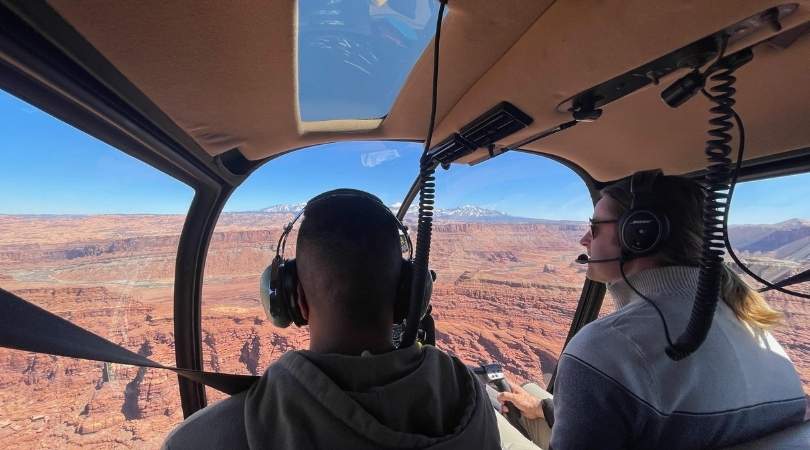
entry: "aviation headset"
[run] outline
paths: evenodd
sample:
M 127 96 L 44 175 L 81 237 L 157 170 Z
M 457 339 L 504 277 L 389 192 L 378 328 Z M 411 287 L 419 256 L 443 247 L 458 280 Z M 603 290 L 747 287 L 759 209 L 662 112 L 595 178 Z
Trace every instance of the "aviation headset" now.
M 307 324 L 299 308 L 297 294 L 298 279 L 295 259 L 284 259 L 283 254 L 287 239 L 294 225 L 312 204 L 325 202 L 337 198 L 353 198 L 363 201 L 371 207 L 385 212 L 397 228 L 398 233 L 406 245 L 409 253 L 408 259 L 402 258 L 393 322 L 400 323 L 407 317 L 409 309 L 411 285 L 414 269 L 412 260 L 413 248 L 407 229 L 386 205 L 374 195 L 354 189 L 337 189 L 319 195 L 308 201 L 306 205 L 283 230 L 278 242 L 275 256 L 271 264 L 263 271 L 260 282 L 260 297 L 265 312 L 274 325 L 281 328 L 286 328 L 292 323 L 299 327 Z M 427 275 L 425 293 L 422 300 L 420 319 L 426 315 L 432 290 L 432 277 Z
M 670 236 L 670 222 L 668 217 L 656 210 L 653 189 L 656 181 L 663 174 L 660 169 L 641 171 L 633 174 L 630 181 L 631 203 L 630 207 L 618 220 L 619 232 L 619 237 L 623 258 L 628 259 L 649 254 L 655 252 L 661 244 Z

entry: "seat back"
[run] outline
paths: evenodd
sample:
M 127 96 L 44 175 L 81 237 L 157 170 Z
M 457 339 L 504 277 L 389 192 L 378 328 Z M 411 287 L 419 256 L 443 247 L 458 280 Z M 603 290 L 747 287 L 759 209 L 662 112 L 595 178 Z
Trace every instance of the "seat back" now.
M 810 449 L 810 421 L 806 421 L 802 423 L 768 435 L 753 441 L 725 448 L 727 450 L 743 450 L 766 449 Z

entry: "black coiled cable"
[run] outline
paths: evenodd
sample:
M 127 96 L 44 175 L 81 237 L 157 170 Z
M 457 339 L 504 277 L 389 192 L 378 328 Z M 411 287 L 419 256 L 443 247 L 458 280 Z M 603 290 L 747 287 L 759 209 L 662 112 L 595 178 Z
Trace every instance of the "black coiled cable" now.
M 732 118 L 736 115 L 733 109 L 736 79 L 733 75 L 735 68 L 719 66 L 709 78 L 713 85 L 709 90 L 713 93 L 708 98 L 715 104 L 709 111 L 715 116 L 708 121 L 712 127 L 708 132 L 710 139 L 706 141 L 705 151 L 708 161 L 705 190 L 706 196 L 703 213 L 704 226 L 703 235 L 704 244 L 700 264 L 697 292 L 690 319 L 685 331 L 673 344 L 667 347 L 666 352 L 670 358 L 677 361 L 687 357 L 702 344 L 709 332 L 720 295 L 720 280 L 723 269 L 723 258 L 727 236 L 726 226 L 733 168 L 730 157 L 732 136 L 729 132 L 733 127 Z
M 425 298 L 431 240 L 435 197 L 435 170 L 437 165 L 433 159 L 427 156 L 431 145 L 431 141 L 435 125 L 437 97 L 439 62 L 439 47 L 441 32 L 441 24 L 447 0 L 441 0 L 437 21 L 434 42 L 431 112 L 428 130 L 420 163 L 420 191 L 416 247 L 414 261 L 414 275 L 412 280 L 411 295 L 405 329 L 402 336 L 400 347 L 407 347 L 413 345 L 416 339 L 424 303 L 430 299 Z
M 796 291 L 777 286 L 761 277 L 748 268 L 746 264 L 740 260 L 733 249 L 729 239 L 728 233 L 726 233 L 725 242 L 729 255 L 741 270 L 757 281 L 769 288 L 786 294 L 806 299 L 810 299 L 810 294 L 806 294 Z M 735 112 L 734 117 L 738 130 L 740 144 L 740 148 L 735 169 L 728 196 L 728 201 L 730 205 L 743 159 L 743 155 L 745 139 L 745 129 L 741 118 Z M 726 221 L 725 226 L 727 230 L 727 223 L 728 215 L 726 215 Z M 705 96 L 710 97 L 710 95 L 704 91 Z

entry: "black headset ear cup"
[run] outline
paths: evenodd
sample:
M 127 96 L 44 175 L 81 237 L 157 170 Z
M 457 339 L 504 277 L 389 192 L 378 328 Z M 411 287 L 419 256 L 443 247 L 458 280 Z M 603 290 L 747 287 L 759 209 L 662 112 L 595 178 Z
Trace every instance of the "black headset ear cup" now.
M 397 297 L 394 309 L 394 323 L 401 323 L 408 315 L 411 297 L 411 292 L 412 280 L 414 272 L 414 265 L 412 261 L 403 259 L 401 268 L 399 284 L 397 290 Z M 426 314 L 430 304 L 430 299 L 432 295 L 432 288 L 436 273 L 430 270 L 426 280 L 425 290 L 420 312 L 420 318 L 423 318 Z
M 397 288 L 397 295 L 394 307 L 394 315 L 393 319 L 394 323 L 401 323 L 408 315 L 410 300 L 411 284 L 413 273 L 413 262 L 403 259 L 401 265 L 400 276 Z
M 289 327 L 290 323 L 294 323 L 299 327 L 307 324 L 300 311 L 297 299 L 297 273 L 295 260 L 283 260 L 280 256 L 276 256 L 270 266 L 266 268 L 262 275 L 260 283 L 260 294 L 263 307 L 267 316 L 275 326 L 282 328 Z
M 620 243 L 623 252 L 630 256 L 640 256 L 652 253 L 657 250 L 661 243 L 668 237 L 670 230 L 669 220 L 665 215 L 661 215 L 649 209 L 638 209 L 631 210 L 624 214 L 619 221 L 619 233 Z
M 275 326 L 282 328 L 288 327 L 292 321 L 286 307 L 286 303 L 283 298 L 283 294 L 280 289 L 280 278 L 283 262 L 281 256 L 276 256 L 273 260 L 270 266 L 265 269 L 261 277 L 260 286 L 260 294 L 263 307 L 267 316 Z
M 298 327 L 307 325 L 308 321 L 303 316 L 301 312 L 298 300 L 298 281 L 296 259 L 290 259 L 285 262 L 281 276 L 281 288 L 284 293 L 285 298 L 288 308 L 289 316 Z

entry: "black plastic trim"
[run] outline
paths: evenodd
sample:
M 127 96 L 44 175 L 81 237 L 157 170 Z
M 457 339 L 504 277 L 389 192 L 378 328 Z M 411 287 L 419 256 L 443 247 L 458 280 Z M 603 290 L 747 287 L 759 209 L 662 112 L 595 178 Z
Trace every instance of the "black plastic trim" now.
M 651 84 L 658 84 L 661 79 L 680 69 L 696 69 L 716 58 L 724 42 L 731 44 L 768 27 L 780 27 L 779 21 L 795 12 L 798 7 L 798 3 L 786 3 L 769 8 L 675 50 L 656 59 L 588 89 L 561 103 L 556 109 L 560 112 L 592 111 L 605 106 Z
M 205 264 L 209 242 L 220 213 L 233 188 L 228 186 L 222 190 L 218 189 L 202 189 L 197 191 L 187 215 L 180 239 L 175 271 L 174 333 L 177 367 L 202 370 L 201 314 L 201 297 Z M 185 418 L 207 405 L 204 386 L 200 383 L 178 376 L 182 407 Z
M 509 102 L 502 101 L 461 128 L 457 133 L 453 133 L 438 144 L 427 150 L 426 157 L 440 163 L 446 168 L 453 162 L 479 148 L 486 147 L 528 126 L 533 122 L 532 118 Z
M 212 158 L 186 133 L 182 130 L 49 6 L 45 2 L 37 0 L 0 0 L 0 16 L 3 57 L 10 65 L 19 67 L 28 76 L 38 80 L 50 90 L 72 100 L 77 104 L 107 122 L 130 134 L 144 146 L 170 160 L 168 165 L 184 169 L 188 174 L 167 173 L 191 185 L 201 182 L 217 185 L 223 183 L 238 184 L 241 180 L 219 170 Z M 49 112 L 47 103 L 35 105 Z M 166 172 L 165 163 L 157 168 Z M 109 143 L 118 147 L 117 143 Z
M 0 87 L 65 122 L 189 185 L 195 190 L 195 197 L 188 212 L 178 247 L 175 272 L 174 307 L 175 352 L 178 367 L 200 369 L 202 365 L 200 338 L 200 298 L 205 257 L 210 237 L 221 209 L 230 194 L 259 164 L 242 163 L 236 175 L 225 165 L 220 166 L 162 113 L 44 3 L 36 1 L 26 2 L 0 2 Z M 179 383 L 183 410 L 186 417 L 206 405 L 205 392 L 201 384 L 182 378 Z M 73 45 L 71 57 L 66 49 L 67 44 Z M 91 66 L 97 70 L 91 72 L 85 69 Z M 233 154 L 228 158 L 239 161 Z
M 214 159 L 218 167 L 236 177 L 245 177 L 258 167 L 260 167 L 268 158 L 264 160 L 247 160 L 239 149 L 235 148 L 221 154 L 217 155 Z
M 800 174 L 810 172 L 810 147 L 806 147 L 764 157 L 756 158 L 744 161 L 741 167 L 738 179 L 738 182 L 744 182 Z M 705 169 L 684 174 L 684 176 L 695 178 L 702 178 L 706 173 Z

